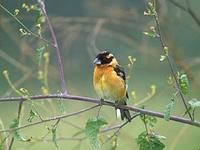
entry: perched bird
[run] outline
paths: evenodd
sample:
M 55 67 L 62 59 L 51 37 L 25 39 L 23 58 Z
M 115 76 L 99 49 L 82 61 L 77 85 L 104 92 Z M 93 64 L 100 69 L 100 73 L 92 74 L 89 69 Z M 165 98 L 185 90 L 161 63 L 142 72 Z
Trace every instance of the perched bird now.
M 101 99 L 101 100 L 106 99 L 110 99 L 115 101 L 116 105 L 117 105 L 121 104 L 126 105 L 126 101 L 128 98 L 127 87 L 126 82 L 126 78 L 124 70 L 118 63 L 115 57 L 110 53 L 106 51 L 103 51 L 97 55 L 93 63 L 94 63 L 95 67 L 94 66 L 93 82 L 94 88 L 97 93 Z M 128 121 L 131 121 L 131 116 L 129 111 L 125 109 L 116 109 L 117 111 L 117 117 L 120 111 L 121 118 L 123 121 L 125 117 Z

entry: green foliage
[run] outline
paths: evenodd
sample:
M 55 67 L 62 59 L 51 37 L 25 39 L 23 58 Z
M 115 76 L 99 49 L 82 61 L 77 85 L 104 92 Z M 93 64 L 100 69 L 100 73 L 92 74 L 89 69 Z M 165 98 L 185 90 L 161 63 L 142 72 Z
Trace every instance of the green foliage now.
M 156 15 L 156 11 L 154 6 L 152 2 L 148 2 L 148 4 L 146 10 L 144 12 L 144 16 L 152 16 Z
M 93 149 L 97 150 L 100 149 L 100 144 L 98 140 L 97 135 L 99 134 L 100 128 L 101 127 L 106 124 L 107 124 L 106 120 L 102 118 L 100 118 L 94 117 L 96 118 L 92 118 L 87 121 L 85 129 L 85 133 L 88 138 L 89 138 L 91 145 L 92 143 Z
M 155 37 L 159 37 L 159 36 L 156 32 L 155 27 L 151 26 L 148 31 L 142 33 L 144 34 L 144 35 L 155 38 Z
M 166 59 L 168 56 L 168 47 L 165 46 L 164 49 L 164 55 L 161 55 L 160 58 L 160 62 L 163 62 L 165 59 L 166 61 Z
M 170 114 L 174 105 L 174 101 L 175 103 L 174 99 L 171 99 L 170 103 L 166 105 L 165 109 L 164 110 L 164 119 L 167 121 L 171 120 L 170 119 Z
M 23 141 L 28 142 L 32 139 L 31 138 L 27 139 L 17 130 L 14 130 L 12 133 L 13 137 L 20 141 Z M 14 129 L 18 127 L 19 123 L 19 119 L 14 119 L 10 125 L 9 127 L 12 129 Z
M 58 104 L 58 106 L 60 113 L 64 114 L 65 112 L 65 107 L 63 99 L 59 99 Z
M 189 101 L 188 102 L 192 109 L 194 109 L 198 107 L 200 107 L 200 101 L 197 100 L 197 99 L 193 99 Z
M 160 55 L 160 62 L 162 62 L 166 59 L 166 55 Z
M 180 88 L 183 94 L 186 95 L 189 93 L 189 81 L 187 76 L 184 72 L 183 74 L 178 74 L 179 84 L 180 84 Z
M 139 150 L 163 150 L 165 146 L 160 140 L 158 136 L 156 136 L 153 134 L 149 134 L 145 131 L 141 133 L 136 140 L 137 140 L 137 143 L 139 147 Z
M 52 137 L 52 141 L 55 145 L 57 148 L 58 146 L 56 138 L 57 136 L 56 137 L 57 126 L 53 126 L 52 130 L 51 128 Z
M 157 121 L 156 117 L 150 116 L 144 115 L 146 114 L 141 114 L 140 117 L 144 124 L 148 125 L 152 127 L 154 127 Z
M 32 122 L 32 120 L 35 119 L 33 118 L 37 116 L 37 113 L 33 110 L 31 108 L 28 119 L 27 120 L 28 122 Z
M 200 101 L 196 100 L 198 99 L 193 98 L 192 100 L 188 101 L 189 105 L 189 107 L 187 111 L 186 111 L 184 115 L 188 113 L 188 112 L 192 112 L 192 118 L 194 121 L 195 117 L 194 114 L 195 116 L 195 112 L 196 108 L 200 107 Z
M 40 24 L 45 22 L 45 17 L 41 11 L 37 11 L 37 12 L 35 16 L 34 20 L 36 24 Z
M 42 46 L 42 47 L 36 49 L 36 61 L 38 64 L 39 66 L 41 63 L 42 58 L 45 48 L 46 50 L 46 46 Z

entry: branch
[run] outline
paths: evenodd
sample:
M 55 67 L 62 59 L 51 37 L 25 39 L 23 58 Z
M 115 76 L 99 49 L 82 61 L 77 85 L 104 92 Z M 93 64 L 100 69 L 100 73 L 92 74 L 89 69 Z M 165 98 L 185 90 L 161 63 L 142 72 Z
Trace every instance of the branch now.
M 80 101 L 84 102 L 95 103 L 99 104 L 101 100 L 97 99 L 73 95 L 66 95 L 54 94 L 50 94 L 48 95 L 40 95 L 30 96 L 29 98 L 32 100 L 47 100 L 50 98 L 61 98 L 64 100 L 68 100 Z M 127 109 L 131 111 L 138 112 L 148 115 L 153 116 L 160 118 L 164 118 L 164 114 L 160 112 L 148 110 L 149 109 L 144 109 L 128 105 L 119 105 L 118 107 L 123 109 Z M 170 120 L 177 122 L 179 122 L 185 124 L 194 125 L 192 126 L 200 127 L 200 122 L 196 121 L 192 121 L 189 119 L 173 115 L 171 115 L 170 118 Z M 0 102 L 4 102 L 9 101 L 7 102 L 16 101 L 22 101 L 27 100 L 26 98 L 22 97 L 3 97 L 5 98 L 0 98 Z M 115 108 L 116 106 L 114 102 L 106 101 L 105 101 L 101 103 L 103 104 L 101 105 L 105 105 L 110 106 Z
M 44 2 L 41 0 L 37 0 L 42 11 L 46 19 L 48 28 L 52 37 L 54 47 L 55 47 L 57 58 L 58 65 L 59 71 L 61 82 L 62 90 L 63 94 L 67 95 L 68 92 L 67 92 L 65 80 L 64 75 L 64 71 L 62 62 L 61 58 L 60 51 L 57 40 L 54 30 L 49 19 L 48 15 L 46 11 Z
M 46 43 L 47 43 L 53 46 L 50 41 L 49 41 L 45 39 L 39 35 L 33 32 L 26 26 L 14 15 L 6 8 L 0 3 L 0 7 L 8 14 L 13 18 L 15 19 L 13 20 L 16 20 L 27 32 L 37 38 L 38 38 Z
M 44 119 L 40 121 L 32 123 L 25 125 L 20 126 L 15 128 L 6 129 L 4 130 L 0 130 L 0 132 L 11 132 L 17 130 L 18 130 L 32 126 L 39 124 L 40 124 L 51 121 L 56 120 L 57 120 L 56 124 L 55 125 L 59 122 L 58 120 L 69 117 L 77 115 L 86 111 L 88 111 L 95 108 L 99 106 L 99 104 L 97 105 L 83 109 L 79 111 L 67 114 L 54 117 L 48 119 Z
M 111 127 L 101 131 L 102 132 L 107 132 L 114 129 L 118 129 L 111 135 L 113 136 L 108 137 L 103 144 L 107 143 L 107 142 L 113 138 L 114 136 L 118 136 L 118 135 L 120 131 L 125 125 L 129 123 L 128 119 L 127 121 L 123 123 L 116 126 Z M 141 114 L 139 113 L 134 114 L 131 118 L 131 120 L 132 120 Z
M 23 101 L 21 101 L 19 102 L 18 113 L 17 118 L 19 122 L 18 125 L 19 127 L 20 123 L 21 113 L 22 111 Z M 12 149 L 12 145 L 13 145 L 15 139 L 13 135 L 9 143 L 9 145 L 8 147 L 10 147 L 7 149 L 11 150 Z
M 186 1 L 187 6 L 186 7 L 173 0 L 168 0 L 168 1 L 178 8 L 189 14 L 191 16 L 198 26 L 200 26 L 200 20 L 197 16 L 196 14 L 191 8 L 189 1 L 187 0 Z
M 188 114 L 191 120 L 193 119 L 192 116 L 188 110 L 188 106 L 187 105 L 183 94 L 181 90 L 179 82 L 176 76 L 175 70 L 174 70 L 171 59 L 168 53 L 166 56 L 168 64 L 169 64 L 170 70 L 172 75 L 174 79 L 176 84 L 176 88 L 178 89 L 178 92 L 185 107 L 186 111 L 188 111 Z M 166 45 L 163 38 L 161 31 L 159 22 L 158 15 L 155 9 L 155 12 L 153 16 L 154 16 L 155 23 L 156 23 L 157 30 L 159 37 L 158 35 L 160 42 L 160 43 L 162 47 L 161 51 L 165 53 L 166 53 L 165 51 Z

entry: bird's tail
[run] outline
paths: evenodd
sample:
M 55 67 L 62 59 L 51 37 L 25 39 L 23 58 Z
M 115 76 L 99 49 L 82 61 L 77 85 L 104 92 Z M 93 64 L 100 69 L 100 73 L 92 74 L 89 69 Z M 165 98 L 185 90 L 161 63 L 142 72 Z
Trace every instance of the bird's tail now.
M 116 108 L 117 117 L 119 117 L 120 116 L 123 121 L 124 119 L 125 117 L 130 123 L 131 119 L 131 116 L 129 110 L 120 108 Z M 119 104 L 127 105 L 126 102 L 127 101 L 123 101 L 122 103 L 122 100 Z

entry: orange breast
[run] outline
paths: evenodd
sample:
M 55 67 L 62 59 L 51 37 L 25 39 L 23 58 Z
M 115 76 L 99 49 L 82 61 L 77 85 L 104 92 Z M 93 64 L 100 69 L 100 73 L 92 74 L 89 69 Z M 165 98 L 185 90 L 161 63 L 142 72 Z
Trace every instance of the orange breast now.
M 126 90 L 125 85 L 123 79 L 122 79 L 118 76 L 117 75 L 113 68 L 114 67 L 110 67 L 106 66 L 107 67 L 95 67 L 94 72 L 93 81 L 94 87 L 97 93 L 100 97 L 101 98 L 110 99 L 118 101 L 119 100 L 123 100 L 126 96 Z

